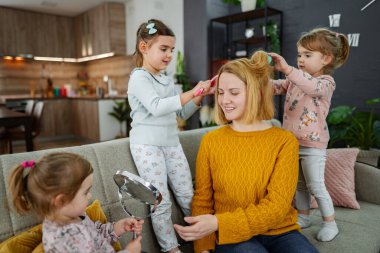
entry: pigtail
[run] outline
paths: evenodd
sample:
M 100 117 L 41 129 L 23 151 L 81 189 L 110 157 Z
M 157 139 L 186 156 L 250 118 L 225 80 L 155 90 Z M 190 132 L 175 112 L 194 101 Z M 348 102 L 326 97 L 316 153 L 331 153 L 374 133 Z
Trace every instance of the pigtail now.
M 10 175 L 9 180 L 9 185 L 11 196 L 11 198 L 10 198 L 12 202 L 14 207 L 18 213 L 23 214 L 27 212 L 31 209 L 31 205 L 29 200 L 28 191 L 27 187 L 28 175 L 24 175 L 25 168 L 20 164 L 13 171 Z
M 137 67 L 142 67 L 143 63 L 143 58 L 142 54 L 139 49 L 139 44 L 143 39 L 143 35 L 142 35 L 144 28 L 145 26 L 146 28 L 147 23 L 142 23 L 139 27 L 136 34 L 136 42 L 135 51 L 133 55 L 134 56 L 133 58 L 134 62 Z
M 340 40 L 341 49 L 340 51 L 340 55 L 336 57 L 336 68 L 340 67 L 341 66 L 347 61 L 349 54 L 349 49 L 350 49 L 348 40 L 346 36 L 344 34 L 338 33 L 337 36 L 338 40 Z

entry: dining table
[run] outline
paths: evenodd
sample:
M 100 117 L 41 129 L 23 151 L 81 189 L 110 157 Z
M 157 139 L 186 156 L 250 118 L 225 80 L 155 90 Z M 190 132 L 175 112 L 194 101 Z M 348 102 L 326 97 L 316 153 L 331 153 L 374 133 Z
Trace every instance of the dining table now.
M 14 111 L 4 106 L 0 106 L 0 128 L 5 127 L 3 128 L 7 128 L 23 126 L 25 130 L 25 138 L 26 150 L 27 152 L 32 151 L 33 151 L 34 147 L 33 148 L 32 127 L 32 116 L 28 114 L 22 112 Z

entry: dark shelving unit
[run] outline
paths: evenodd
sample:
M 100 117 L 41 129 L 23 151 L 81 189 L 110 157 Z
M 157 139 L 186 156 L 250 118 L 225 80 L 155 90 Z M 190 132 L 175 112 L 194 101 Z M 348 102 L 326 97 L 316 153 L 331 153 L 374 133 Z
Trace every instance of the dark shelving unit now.
M 263 31 L 261 27 L 267 24 L 270 20 L 276 23 L 278 27 L 280 43 L 280 52 L 282 47 L 282 26 L 283 22 L 282 11 L 277 10 L 269 7 L 265 7 L 249 11 L 216 18 L 210 20 L 209 47 L 209 76 L 211 77 L 216 74 L 220 67 L 229 60 L 244 57 L 249 57 L 254 50 L 261 49 L 267 51 L 271 51 L 271 40 Z M 275 99 L 279 119 L 282 118 L 282 96 L 277 96 L 276 101 Z M 254 28 L 254 35 L 249 38 L 245 38 L 245 32 L 247 28 Z M 236 52 L 246 52 L 245 56 L 237 56 Z

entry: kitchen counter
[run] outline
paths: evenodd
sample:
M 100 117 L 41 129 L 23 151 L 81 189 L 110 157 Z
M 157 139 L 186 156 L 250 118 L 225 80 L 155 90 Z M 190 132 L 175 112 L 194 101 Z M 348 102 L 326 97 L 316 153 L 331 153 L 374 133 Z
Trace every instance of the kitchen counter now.
M 68 97 L 53 97 L 49 98 L 47 97 L 35 96 L 33 97 L 28 94 L 22 95 L 24 94 L 19 94 L 21 95 L 6 95 L 0 96 L 0 104 L 6 104 L 7 101 L 29 100 L 53 100 L 64 99 L 68 99 L 79 100 L 77 99 L 86 100 L 90 100 L 119 99 L 123 99 L 127 98 L 127 94 L 123 95 L 109 96 L 107 95 L 103 97 L 99 97 L 95 95 L 80 96 Z
M 25 109 L 26 100 L 43 100 L 45 105 L 42 120 L 40 137 L 74 136 L 79 136 L 96 141 L 104 141 L 114 139 L 120 132 L 121 128 L 125 134 L 126 125 L 125 122 L 120 126 L 119 122 L 108 114 L 113 110 L 114 102 L 113 100 L 122 101 L 126 99 L 127 95 L 110 96 L 100 97 L 95 96 L 57 97 L 50 98 L 32 97 L 29 95 L 13 95 L 9 96 L 0 96 L 4 104 L 13 110 L 17 110 L 21 111 Z

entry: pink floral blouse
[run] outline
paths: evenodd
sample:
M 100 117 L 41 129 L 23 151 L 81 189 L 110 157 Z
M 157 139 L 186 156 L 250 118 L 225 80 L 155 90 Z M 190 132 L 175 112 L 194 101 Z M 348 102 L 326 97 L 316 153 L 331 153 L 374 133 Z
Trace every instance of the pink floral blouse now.
M 87 253 L 94 252 L 111 253 L 116 252 L 111 244 L 112 244 L 119 239 L 113 230 L 113 223 L 109 223 L 103 224 L 99 221 L 94 222 L 85 214 L 80 218 L 84 218 L 79 222 L 66 225 L 60 225 L 52 221 L 45 219 L 43 223 L 43 245 L 45 253 Z M 126 249 L 118 252 L 121 253 L 129 253 Z

